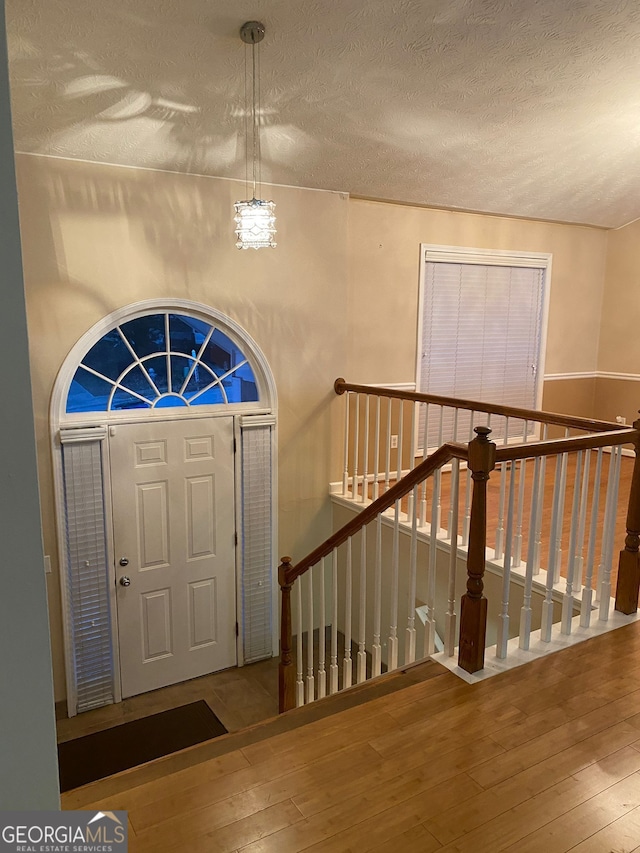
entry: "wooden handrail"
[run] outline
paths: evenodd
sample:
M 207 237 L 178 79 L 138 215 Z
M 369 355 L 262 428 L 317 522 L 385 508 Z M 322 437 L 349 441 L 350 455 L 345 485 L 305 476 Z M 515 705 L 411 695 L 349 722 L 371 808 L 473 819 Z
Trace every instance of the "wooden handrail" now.
M 496 453 L 496 464 L 506 462 L 539 457 L 583 450 L 630 443 L 634 444 L 640 434 L 634 427 L 630 426 L 625 429 L 621 429 L 589 435 L 575 436 L 559 439 L 552 439 L 515 445 L 507 445 L 498 447 Z
M 451 442 L 447 442 L 412 470 L 381 496 L 370 504 L 300 562 L 293 566 L 283 560 L 280 569 L 281 584 L 291 585 L 300 576 L 339 546 L 400 499 L 406 495 L 418 484 L 454 458 L 466 460 L 468 456 L 467 445 Z
M 487 602 L 483 594 L 483 579 L 486 556 L 486 493 L 490 472 L 500 463 L 633 443 L 637 453 L 627 520 L 627 538 L 620 558 L 615 608 L 625 613 L 636 612 L 640 587 L 640 419 L 624 429 L 613 423 L 506 406 L 493 406 L 485 403 L 371 386 L 351 384 L 340 378 L 334 384 L 336 393 L 355 392 L 439 405 L 577 429 L 592 434 L 499 446 L 489 440 L 490 428 L 483 426 L 475 427 L 476 438 L 468 444 L 446 442 L 296 565 L 291 565 L 291 558 L 283 556 L 278 575 L 282 596 L 281 639 L 281 658 L 279 672 L 280 712 L 295 707 L 295 678 L 292 649 L 291 589 L 296 580 L 453 458 L 467 461 L 473 482 L 467 565 L 467 590 L 461 601 L 459 655 L 459 666 L 472 673 L 483 668 L 487 612 Z
M 443 406 L 510 417 L 518 419 L 583 430 L 587 432 L 609 431 L 618 427 L 616 423 L 560 414 L 537 410 L 491 404 L 481 402 L 413 392 L 389 388 L 348 383 L 342 378 L 337 378 L 334 383 L 335 394 L 341 395 L 348 391 L 412 401 L 430 403 Z

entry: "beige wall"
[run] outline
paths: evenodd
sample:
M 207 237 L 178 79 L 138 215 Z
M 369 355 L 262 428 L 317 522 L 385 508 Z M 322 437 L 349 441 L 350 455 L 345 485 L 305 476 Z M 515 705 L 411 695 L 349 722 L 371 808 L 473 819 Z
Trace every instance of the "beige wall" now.
M 617 230 L 608 232 L 608 251 L 602 312 L 602 328 L 598 367 L 598 371 L 640 374 L 640 335 L 638 331 L 640 324 L 640 221 Z
M 56 698 L 64 698 L 62 637 L 48 415 L 51 392 L 58 370 L 71 347 L 92 325 L 116 308 L 151 297 L 184 298 L 214 306 L 245 328 L 265 354 L 274 375 L 279 397 L 279 552 L 301 558 L 331 532 L 327 484 L 341 475 L 334 418 L 341 416 L 340 402 L 332 391 L 333 380 L 345 370 L 347 331 L 345 311 L 347 200 L 338 194 L 279 188 L 269 192 L 277 203 L 279 247 L 274 251 L 238 251 L 233 244 L 232 203 L 245 190 L 242 183 L 20 155 L 17 162 L 43 520 L 45 552 L 52 556 L 53 572 L 48 576 Z
M 351 382 L 409 382 L 415 380 L 419 257 L 419 244 L 426 243 L 493 249 L 553 253 L 553 258 L 545 366 L 545 373 L 594 372 L 597 366 L 601 308 L 608 233 L 602 229 L 412 207 L 352 199 L 349 206 L 349 373 L 344 377 Z
M 588 418 L 594 418 L 597 380 L 594 375 L 590 377 L 561 379 L 545 382 L 543 392 L 542 407 L 544 411 L 571 415 Z
M 624 374 L 618 378 L 599 376 L 597 381 L 595 407 L 597 416 L 610 420 L 620 414 L 630 423 L 637 418 L 640 407 L 640 325 L 640 222 L 635 222 L 625 227 L 608 233 L 608 251 L 602 312 L 602 326 L 598 364 L 599 372 Z M 634 381 L 628 377 L 639 377 Z
M 346 198 L 339 194 L 278 187 L 268 190 L 277 203 L 279 247 L 274 251 L 240 252 L 233 245 L 231 214 L 233 201 L 244 192 L 244 184 L 222 180 L 20 155 L 17 161 L 45 544 L 55 569 L 48 579 L 57 699 L 64 698 L 62 639 L 48 417 L 49 400 L 56 375 L 70 348 L 88 328 L 115 309 L 146 298 L 182 298 L 210 304 L 243 326 L 264 352 L 274 374 L 279 396 L 279 551 L 300 558 L 331 531 L 328 482 L 341 479 L 341 401 L 332 392 L 333 381 L 339 374 L 354 382 L 411 382 L 415 379 L 419 251 L 420 242 L 553 253 L 553 266 L 545 370 L 549 373 L 588 372 L 597 367 L 607 234 L 599 229 L 416 208 Z M 591 390 L 575 389 L 581 414 Z

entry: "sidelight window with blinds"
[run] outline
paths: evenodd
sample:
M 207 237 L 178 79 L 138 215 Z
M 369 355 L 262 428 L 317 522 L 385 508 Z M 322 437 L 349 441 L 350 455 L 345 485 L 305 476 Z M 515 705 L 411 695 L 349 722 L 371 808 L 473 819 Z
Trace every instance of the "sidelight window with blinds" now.
M 417 385 L 419 392 L 497 404 L 530 408 L 540 407 L 542 342 L 551 258 L 547 255 L 529 255 L 423 246 L 422 250 Z M 425 430 L 427 447 L 433 448 L 448 440 L 466 441 L 472 434 L 472 427 L 484 422 L 481 417 L 460 413 L 455 421 L 453 410 L 436 420 L 430 418 L 425 406 L 420 408 L 419 443 L 424 448 Z M 509 426 L 509 438 L 523 434 L 524 422 L 512 420 Z M 492 437 L 496 440 L 507 438 L 495 428 Z

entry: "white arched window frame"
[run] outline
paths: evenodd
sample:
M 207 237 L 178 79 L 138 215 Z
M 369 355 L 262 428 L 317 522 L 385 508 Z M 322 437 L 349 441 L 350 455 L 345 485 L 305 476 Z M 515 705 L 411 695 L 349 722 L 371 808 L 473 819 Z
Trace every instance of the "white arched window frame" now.
M 233 415 L 237 447 L 236 470 L 238 664 L 277 654 L 276 516 L 277 496 L 276 389 L 271 370 L 259 347 L 237 323 L 209 306 L 185 300 L 155 300 L 125 306 L 96 323 L 73 347 L 61 367 L 51 396 L 50 419 L 56 498 L 59 560 L 63 610 L 68 715 L 120 700 L 120 692 L 115 619 L 115 572 L 112 535 L 108 441 L 108 427 L 120 423 Z M 132 361 L 118 376 L 110 376 L 111 390 L 108 404 L 100 411 L 67 411 L 67 403 L 74 378 L 87 354 L 111 331 L 123 337 L 121 329 L 133 320 L 153 315 L 165 317 L 168 331 L 169 316 L 182 316 L 211 329 L 195 353 L 179 352 L 160 344 L 157 352 L 142 355 L 130 346 Z M 168 380 L 167 389 L 152 381 L 142 408 L 113 408 L 116 389 L 133 390 L 124 379 L 133 369 L 144 370 L 153 358 L 165 358 L 170 378 L 172 359 L 185 358 L 179 389 Z M 236 348 L 237 362 L 216 372 L 205 360 L 206 341 L 217 331 Z M 256 386 L 250 402 L 233 401 L 225 391 L 225 383 L 245 366 Z M 216 402 L 203 403 L 200 398 L 214 389 Z M 196 388 L 192 376 L 201 368 L 203 377 Z M 182 398 L 173 405 L 170 399 L 182 387 Z M 93 613 L 100 612 L 103 627 Z M 258 505 L 262 512 L 251 512 Z

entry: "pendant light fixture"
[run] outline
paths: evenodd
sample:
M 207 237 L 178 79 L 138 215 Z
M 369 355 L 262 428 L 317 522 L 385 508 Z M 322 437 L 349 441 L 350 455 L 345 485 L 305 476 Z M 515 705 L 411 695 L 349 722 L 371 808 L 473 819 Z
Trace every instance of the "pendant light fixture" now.
M 237 241 L 236 246 L 240 249 L 275 248 L 277 244 L 274 240 L 275 228 L 274 202 L 262 200 L 256 197 L 260 188 L 260 99 L 259 72 L 256 61 L 257 46 L 264 39 L 265 27 L 261 22 L 249 21 L 241 26 L 240 36 L 245 45 L 251 45 L 251 86 L 248 85 L 248 69 L 245 55 L 245 93 L 247 102 L 249 89 L 251 89 L 251 106 L 246 104 L 245 116 L 246 170 L 247 196 L 249 191 L 249 152 L 251 148 L 252 172 L 252 196 L 250 200 L 239 201 L 234 203 Z

